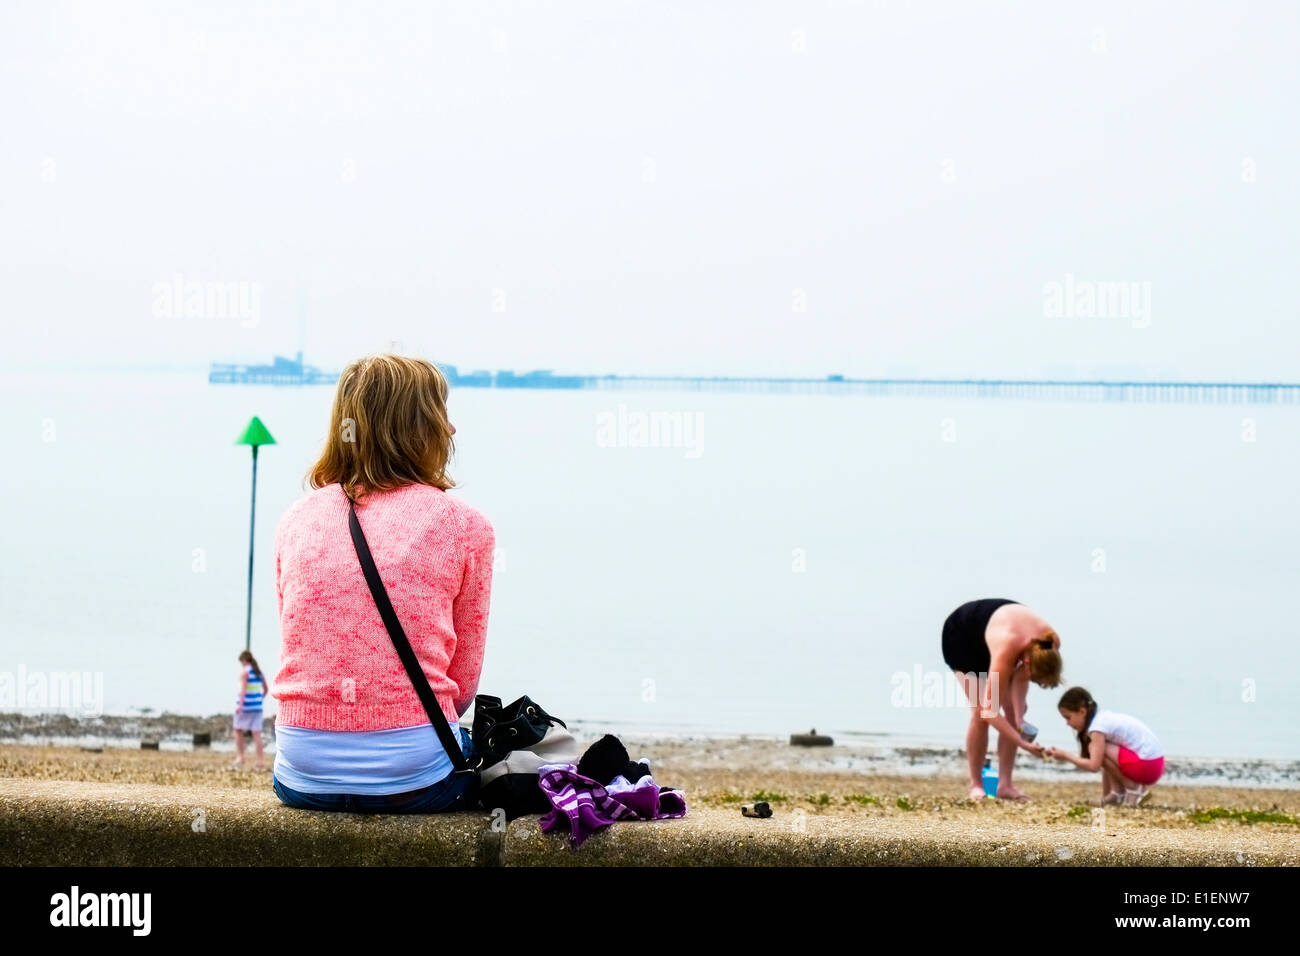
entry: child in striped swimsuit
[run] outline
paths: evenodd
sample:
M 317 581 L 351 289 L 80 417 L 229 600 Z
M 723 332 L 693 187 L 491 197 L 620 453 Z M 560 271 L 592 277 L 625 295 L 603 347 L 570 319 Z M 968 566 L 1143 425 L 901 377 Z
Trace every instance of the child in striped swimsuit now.
M 263 700 L 268 688 L 260 668 L 251 652 L 244 650 L 239 657 L 241 664 L 241 683 L 234 716 L 233 727 L 237 756 L 232 765 L 234 769 L 243 769 L 244 759 L 244 732 L 251 732 L 255 742 L 256 754 L 255 770 L 264 770 L 262 727 L 263 723 Z

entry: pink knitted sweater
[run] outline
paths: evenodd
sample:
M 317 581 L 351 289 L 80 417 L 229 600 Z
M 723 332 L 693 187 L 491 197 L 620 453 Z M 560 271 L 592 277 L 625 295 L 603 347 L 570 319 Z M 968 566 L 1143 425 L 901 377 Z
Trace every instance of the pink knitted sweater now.
M 309 493 L 292 505 L 281 519 L 275 537 L 275 563 L 281 634 L 281 667 L 272 687 L 279 705 L 277 724 L 333 731 L 374 731 L 430 723 L 381 619 L 368 588 L 349 533 L 348 500 L 337 482 Z M 473 507 L 437 488 L 414 483 L 392 491 L 369 493 L 357 507 L 358 518 L 395 611 L 448 720 L 455 722 L 474 700 L 482 667 L 488 615 L 495 533 L 487 519 Z

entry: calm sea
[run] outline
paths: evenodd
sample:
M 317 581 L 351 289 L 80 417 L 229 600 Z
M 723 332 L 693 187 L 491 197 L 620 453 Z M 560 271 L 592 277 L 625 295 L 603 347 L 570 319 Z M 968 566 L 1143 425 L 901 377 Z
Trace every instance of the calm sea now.
M 528 692 L 555 714 L 651 731 L 718 733 L 858 732 L 961 746 L 968 714 L 962 701 L 946 698 L 939 628 L 951 608 L 972 597 L 1007 596 L 1039 610 L 1060 632 L 1068 682 L 1085 685 L 1104 707 L 1138 715 L 1175 755 L 1300 757 L 1300 696 L 1289 682 L 1300 658 L 1296 609 L 1300 410 L 1286 407 L 1109 404 L 686 393 L 458 390 L 453 394 L 458 492 L 492 520 L 499 544 L 483 690 L 507 699 Z M 251 415 L 259 415 L 279 442 L 260 453 L 253 650 L 274 675 L 279 651 L 270 540 L 280 513 L 303 492 L 303 476 L 324 438 L 332 389 L 210 386 L 201 374 L 5 375 L 2 387 L 8 421 L 0 672 L 101 674 L 105 712 L 147 708 L 203 715 L 232 708 L 244 631 L 250 454 L 232 443 Z M 1029 716 L 1048 743 L 1069 744 L 1069 731 L 1054 709 L 1059 692 L 1031 688 Z

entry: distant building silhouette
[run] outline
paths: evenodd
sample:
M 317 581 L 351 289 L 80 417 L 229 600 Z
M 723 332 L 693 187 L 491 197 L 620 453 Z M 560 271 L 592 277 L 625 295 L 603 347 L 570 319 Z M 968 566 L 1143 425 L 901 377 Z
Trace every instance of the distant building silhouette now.
M 294 359 L 274 355 L 271 365 L 254 365 L 213 363 L 209 373 L 209 384 L 250 384 L 297 385 L 334 384 L 338 379 L 338 372 L 326 372 L 303 363 L 303 351 L 298 351 Z

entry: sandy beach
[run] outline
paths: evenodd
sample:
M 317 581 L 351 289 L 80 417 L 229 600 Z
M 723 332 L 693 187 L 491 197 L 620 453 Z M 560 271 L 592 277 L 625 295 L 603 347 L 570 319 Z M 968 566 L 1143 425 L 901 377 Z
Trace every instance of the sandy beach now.
M 1245 847 L 1240 863 L 1251 862 L 1250 848 L 1266 848 L 1283 860 L 1300 859 L 1300 789 L 1264 786 L 1240 766 L 1209 780 L 1194 761 L 1186 762 L 1184 782 L 1160 784 L 1141 807 L 1107 807 L 1103 816 L 1095 812 L 1100 781 L 1090 776 L 1045 768 L 1022 756 L 1016 780 L 1031 802 L 966 801 L 962 758 L 958 751 L 920 750 L 911 753 L 856 744 L 808 749 L 770 738 L 685 738 L 624 734 L 620 736 L 634 758 L 648 757 L 657 782 L 684 790 L 692 807 L 740 814 L 741 803 L 767 800 L 775 814 L 769 825 L 785 825 L 799 818 L 843 826 L 846 832 L 886 824 L 939 837 L 980 831 L 984 839 L 1014 844 L 1017 835 L 1041 826 L 1095 828 L 1103 825 L 1108 839 L 1137 848 L 1171 844 L 1217 854 Z M 170 786 L 190 790 L 270 790 L 270 772 L 232 769 L 230 750 L 209 748 L 141 750 L 118 741 L 83 746 L 48 743 L 0 743 L 0 777 Z M 1264 768 L 1267 777 L 1288 776 L 1286 764 Z M 601 732 L 575 731 L 583 748 Z

